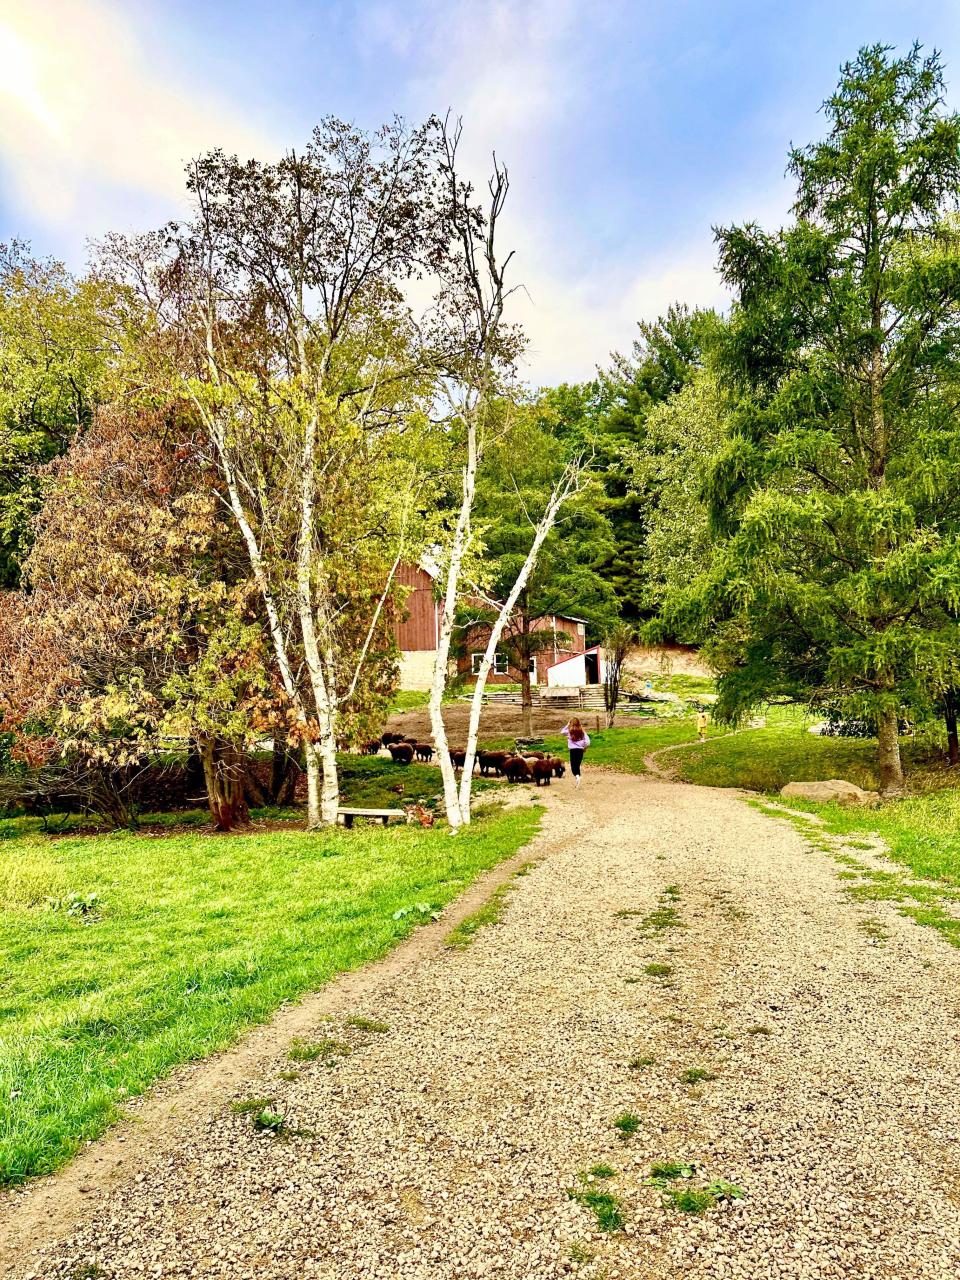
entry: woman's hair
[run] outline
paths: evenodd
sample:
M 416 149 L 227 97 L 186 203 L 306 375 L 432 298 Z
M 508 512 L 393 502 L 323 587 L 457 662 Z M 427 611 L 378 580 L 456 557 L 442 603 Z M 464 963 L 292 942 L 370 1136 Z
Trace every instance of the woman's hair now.
M 584 736 L 583 726 L 578 718 L 572 718 L 568 724 L 568 728 L 570 731 L 572 736 L 580 738 Z

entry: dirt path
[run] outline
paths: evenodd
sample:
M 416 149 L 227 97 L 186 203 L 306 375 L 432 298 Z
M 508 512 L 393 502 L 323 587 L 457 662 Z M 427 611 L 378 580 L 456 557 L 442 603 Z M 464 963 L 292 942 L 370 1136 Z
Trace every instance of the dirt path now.
M 845 898 L 835 864 L 786 824 L 762 815 L 728 792 L 594 772 L 580 789 L 554 786 L 537 867 L 513 882 L 502 921 L 482 929 L 465 952 L 444 950 L 435 931 L 411 960 L 372 971 L 322 1019 L 300 1016 L 297 1034 L 347 1043 L 353 1051 L 295 1064 L 275 1030 L 269 1049 L 208 1093 L 183 1124 L 172 1114 L 167 1138 L 73 1224 L 51 1212 L 52 1244 L 38 1223 L 36 1244 L 9 1273 L 18 1277 L 227 1277 L 416 1280 L 541 1280 L 576 1273 L 592 1280 L 826 1278 L 841 1280 L 955 1280 L 960 1265 L 960 953 L 882 903 L 869 903 L 890 937 L 881 946 L 861 925 L 866 911 Z M 686 1189 L 722 1179 L 746 1192 L 696 1218 L 664 1205 L 662 1191 L 645 1183 L 653 1160 L 695 1165 Z M 590 1207 L 567 1194 L 581 1172 L 604 1162 L 617 1172 L 599 1185 L 621 1203 L 625 1229 L 601 1235 Z M 271 1097 L 290 1134 L 259 1134 L 229 1103 Z M 624 1142 L 611 1122 L 626 1111 L 637 1117 L 637 1131 Z M 8 1227 L 42 1189 L 7 1203 Z M 390 1028 L 349 1025 L 350 1014 Z M 714 1076 L 686 1084 L 691 1069 Z

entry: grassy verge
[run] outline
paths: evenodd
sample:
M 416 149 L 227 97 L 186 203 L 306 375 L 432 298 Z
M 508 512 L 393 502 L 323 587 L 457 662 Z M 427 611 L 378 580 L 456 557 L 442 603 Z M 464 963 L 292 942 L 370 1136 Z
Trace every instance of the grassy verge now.
M 488 868 L 522 848 L 536 830 L 540 811 L 529 807 L 483 817 L 455 840 L 442 830 L 363 828 L 350 833 L 283 830 L 220 838 L 191 831 L 165 837 L 123 834 L 51 840 L 38 835 L 14 835 L 3 842 L 0 863 L 0 1182 L 13 1183 L 54 1169 L 115 1118 L 125 1098 L 139 1093 L 176 1065 L 211 1053 L 289 1000 L 381 955 Z
M 817 813 L 822 819 L 827 833 L 854 840 L 860 835 L 874 835 L 884 840 L 891 857 L 906 867 L 916 876 L 954 886 L 960 886 L 960 790 L 945 789 L 887 802 L 875 809 L 844 807 L 834 804 L 818 805 L 790 800 L 789 807 Z

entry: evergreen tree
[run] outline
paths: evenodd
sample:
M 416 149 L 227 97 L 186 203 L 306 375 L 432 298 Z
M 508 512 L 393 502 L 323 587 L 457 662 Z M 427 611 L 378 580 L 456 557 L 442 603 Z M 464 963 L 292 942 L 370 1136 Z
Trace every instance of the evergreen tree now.
M 960 634 L 955 618 L 960 594 L 960 440 L 956 411 L 960 369 L 960 233 L 954 216 L 960 178 L 960 117 L 945 111 L 941 60 L 914 47 L 902 59 L 875 45 L 843 67 L 839 88 L 823 107 L 830 128 L 824 141 L 790 152 L 790 170 L 797 180 L 795 222 L 775 235 L 752 224 L 718 231 L 722 272 L 738 296 L 722 347 L 722 370 L 739 399 L 707 486 L 716 530 L 722 539 L 709 574 L 672 611 L 713 629 L 710 654 L 722 673 L 720 711 L 735 716 L 762 698 L 780 694 L 870 717 L 877 724 L 881 785 L 896 790 L 902 782 L 897 722 L 907 704 L 921 705 L 955 683 Z

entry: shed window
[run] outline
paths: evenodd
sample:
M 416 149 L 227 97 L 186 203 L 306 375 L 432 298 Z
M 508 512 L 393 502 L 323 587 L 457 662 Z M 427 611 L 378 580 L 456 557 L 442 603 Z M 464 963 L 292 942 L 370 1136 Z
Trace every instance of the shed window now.
M 508 673 L 508 663 L 507 656 L 499 652 L 495 653 L 492 668 L 495 675 L 504 675 Z M 472 675 L 478 675 L 484 656 L 482 652 L 474 652 L 471 655 Z

